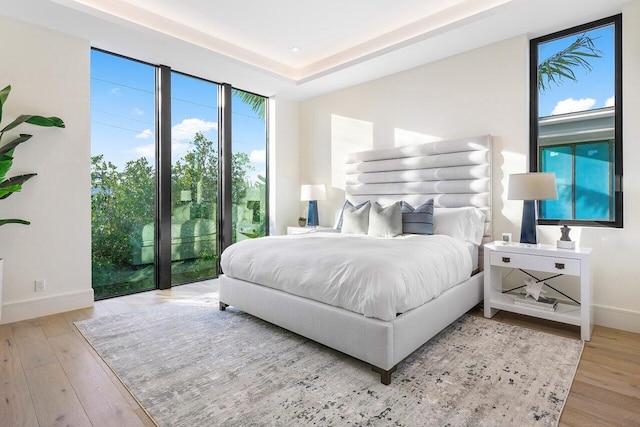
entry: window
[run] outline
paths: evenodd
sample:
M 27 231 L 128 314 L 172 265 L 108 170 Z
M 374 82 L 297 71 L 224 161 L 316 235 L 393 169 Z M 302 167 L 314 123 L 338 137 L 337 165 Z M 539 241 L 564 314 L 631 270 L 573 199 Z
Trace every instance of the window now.
M 233 231 L 232 238 L 234 242 L 250 238 L 265 236 L 267 228 L 266 216 L 267 208 L 266 178 L 267 174 L 267 139 L 266 122 L 267 98 L 247 92 L 233 89 L 232 94 L 232 104 L 233 108 L 232 119 L 233 136 L 232 141 L 232 182 L 231 195 L 233 206 L 233 216 L 232 223 Z
M 530 171 L 555 172 L 559 199 L 539 202 L 539 224 L 572 224 L 576 225 L 622 227 L 622 112 L 621 15 L 612 17 L 531 40 L 530 53 L 531 57 L 530 88 L 531 103 L 530 114 Z
M 91 54 L 91 151 L 92 285 L 96 299 L 154 289 L 156 270 L 154 262 L 155 244 L 155 232 L 154 213 L 156 172 L 154 158 L 155 151 L 154 136 L 156 132 L 155 123 L 156 85 L 155 68 L 147 64 L 94 50 Z
M 152 65 L 94 49 L 91 54 L 92 244 L 92 285 L 97 299 L 213 278 L 218 274 L 219 252 L 234 241 L 268 235 L 267 178 L 267 98 L 173 71 L 169 67 Z M 228 94 L 229 102 L 219 101 Z M 219 190 L 228 185 L 228 192 Z

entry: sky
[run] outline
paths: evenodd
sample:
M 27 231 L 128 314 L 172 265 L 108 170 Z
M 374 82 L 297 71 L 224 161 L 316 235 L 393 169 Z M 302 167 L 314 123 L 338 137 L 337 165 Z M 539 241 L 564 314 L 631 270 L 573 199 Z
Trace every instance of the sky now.
M 104 160 L 111 161 L 122 171 L 126 162 L 145 156 L 153 165 L 155 152 L 155 67 L 99 51 L 91 50 L 91 125 L 92 155 L 104 154 Z M 201 131 L 207 139 L 217 141 L 217 88 L 216 84 L 174 72 L 172 76 L 172 164 L 187 153 L 196 132 Z M 265 176 L 266 164 L 266 137 L 264 121 L 253 112 L 250 106 L 234 95 L 232 101 L 232 142 L 233 152 L 244 152 L 249 155 L 254 170 L 248 173 L 254 182 L 258 174 Z
M 560 86 L 551 83 L 551 88 L 539 93 L 539 113 L 540 117 L 599 108 L 615 105 L 614 94 L 614 26 L 610 25 L 586 32 L 587 36 L 591 37 L 597 49 L 601 51 L 602 57 L 588 59 L 593 71 L 588 72 L 582 68 L 574 69 L 577 79 L 576 83 L 565 78 Z M 552 55 L 569 46 L 578 36 L 584 33 L 579 33 L 539 45 L 538 57 L 540 63 Z

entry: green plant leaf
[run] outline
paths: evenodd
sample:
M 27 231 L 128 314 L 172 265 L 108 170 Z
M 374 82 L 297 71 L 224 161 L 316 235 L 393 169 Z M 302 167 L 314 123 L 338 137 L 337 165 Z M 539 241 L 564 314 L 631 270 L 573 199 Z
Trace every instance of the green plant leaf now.
M 12 186 L 8 186 L 0 188 L 0 200 L 4 199 L 8 197 L 12 194 L 16 192 L 20 192 L 22 189 L 22 185 L 10 185 Z
M 60 118 L 54 117 L 46 117 L 30 115 L 19 115 L 15 120 L 5 127 L 0 131 L 2 133 L 12 129 L 25 122 L 36 125 L 40 126 L 51 127 L 57 127 L 64 128 L 65 126 L 64 122 Z
M 29 225 L 30 223 L 29 221 L 17 219 L 3 219 L 1 220 L 0 221 L 0 226 L 10 224 L 16 224 Z
M 252 110 L 261 118 L 264 119 L 266 112 L 266 98 L 255 94 L 235 89 L 233 91 L 235 95 L 239 96 L 242 101 L 247 104 L 251 106 Z
M 30 174 L 26 174 L 13 177 L 7 179 L 0 184 L 0 200 L 4 199 L 10 196 L 12 193 L 20 191 L 24 182 L 37 175 L 38 174 L 32 173 Z
M 11 89 L 11 88 L 10 84 L 8 86 L 1 90 L 0 93 L 0 122 L 2 118 L 2 116 L 3 106 L 7 99 Z
M 13 158 L 9 156 L 5 155 L 1 156 L 0 157 L 0 182 L 3 182 L 6 176 L 6 175 L 11 167 L 13 162 Z
M 541 62 L 538 66 L 538 77 L 537 81 L 539 90 L 544 91 L 550 88 L 552 82 L 558 86 L 562 83 L 564 78 L 574 81 L 578 81 L 573 68 L 579 67 L 583 68 L 586 72 L 592 71 L 592 67 L 587 59 L 598 58 L 602 58 L 602 52 L 596 48 L 594 40 L 583 33 L 574 40 L 568 47 L 558 52 Z
M 26 141 L 32 137 L 32 135 L 26 134 L 20 134 L 20 135 L 8 143 L 2 146 L 0 146 L 0 155 L 2 155 L 12 150 L 18 145 L 21 143 Z
M 64 124 L 63 120 L 57 117 L 51 117 L 33 116 L 25 122 L 27 123 L 40 126 L 48 127 L 52 127 L 65 128 L 65 124 Z

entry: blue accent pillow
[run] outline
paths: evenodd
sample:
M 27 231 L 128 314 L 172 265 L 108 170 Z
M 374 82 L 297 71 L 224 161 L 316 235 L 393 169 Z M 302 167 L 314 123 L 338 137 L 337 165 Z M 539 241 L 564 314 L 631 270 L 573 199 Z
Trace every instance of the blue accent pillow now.
M 406 202 L 402 201 L 402 216 L 403 234 L 412 234 L 433 235 L 434 233 L 433 217 L 434 209 L 434 202 L 432 198 L 429 201 L 418 207 L 414 208 Z
M 347 200 L 346 200 L 341 210 L 339 220 L 336 228 L 339 230 L 343 229 L 342 228 L 343 222 L 343 217 L 344 209 L 348 206 L 353 207 L 357 210 L 366 205 L 369 201 L 364 202 L 356 206 L 352 204 Z

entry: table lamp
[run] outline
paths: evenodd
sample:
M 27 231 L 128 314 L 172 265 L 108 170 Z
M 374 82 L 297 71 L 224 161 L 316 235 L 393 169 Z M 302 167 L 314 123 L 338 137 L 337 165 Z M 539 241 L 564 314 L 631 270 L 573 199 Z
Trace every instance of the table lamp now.
M 537 214 L 536 200 L 549 200 L 558 198 L 555 177 L 555 173 L 535 172 L 530 173 L 512 174 L 509 177 L 507 200 L 524 200 L 520 243 L 537 244 L 536 220 Z
M 319 222 L 317 204 L 317 200 L 326 200 L 326 188 L 324 184 L 315 184 L 311 185 L 301 185 L 301 201 L 309 201 L 307 224 L 309 226 L 319 226 Z

